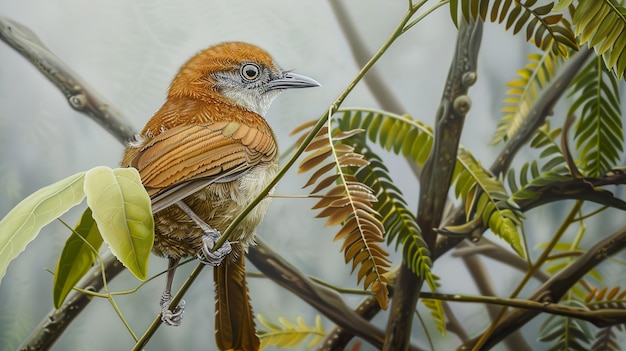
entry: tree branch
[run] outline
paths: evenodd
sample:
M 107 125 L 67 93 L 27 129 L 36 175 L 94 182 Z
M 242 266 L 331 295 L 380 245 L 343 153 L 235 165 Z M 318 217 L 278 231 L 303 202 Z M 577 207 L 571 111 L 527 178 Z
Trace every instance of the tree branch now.
M 51 347 L 67 328 L 73 320 L 77 317 L 93 298 L 92 296 L 74 290 L 69 294 L 64 303 L 59 309 L 53 309 L 41 320 L 39 324 L 22 343 L 18 349 L 22 351 L 47 350 Z M 82 289 L 96 292 L 102 290 L 104 281 L 102 278 L 100 265 L 96 265 L 90 272 L 76 285 Z M 126 268 L 109 252 L 106 253 L 102 255 L 102 260 L 101 264 L 105 267 L 105 273 L 108 280 L 112 279 Z
M 458 147 L 465 118 L 472 104 L 466 93 L 476 80 L 477 57 L 482 35 L 482 22 L 467 24 L 463 22 L 459 30 L 456 49 L 435 122 L 433 150 L 423 169 L 420 180 L 420 193 L 417 220 L 425 240 L 433 253 L 437 234 L 435 230 L 440 224 L 455 164 Z M 414 310 L 419 296 L 423 281 L 403 263 L 400 268 L 392 301 L 391 310 L 387 326 L 387 338 L 383 351 L 399 351 L 406 350 L 409 344 Z
M 31 63 L 63 93 L 72 108 L 77 111 L 85 114 L 98 123 L 121 142 L 125 143 L 133 139 L 135 134 L 134 129 L 117 110 L 113 108 L 109 102 L 97 92 L 89 87 L 82 79 L 44 45 L 34 32 L 23 25 L 5 17 L 0 17 L 0 39 L 13 48 Z

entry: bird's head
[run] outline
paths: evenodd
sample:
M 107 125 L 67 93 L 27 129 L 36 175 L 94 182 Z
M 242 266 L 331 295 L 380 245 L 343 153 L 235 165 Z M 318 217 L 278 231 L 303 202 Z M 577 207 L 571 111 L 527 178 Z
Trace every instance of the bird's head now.
M 267 52 L 253 45 L 241 42 L 226 42 L 208 48 L 193 56 L 180 70 L 169 89 L 169 96 L 176 97 L 200 99 L 234 104 L 264 117 L 272 102 L 284 89 L 313 87 L 321 85 L 311 78 L 281 69 Z

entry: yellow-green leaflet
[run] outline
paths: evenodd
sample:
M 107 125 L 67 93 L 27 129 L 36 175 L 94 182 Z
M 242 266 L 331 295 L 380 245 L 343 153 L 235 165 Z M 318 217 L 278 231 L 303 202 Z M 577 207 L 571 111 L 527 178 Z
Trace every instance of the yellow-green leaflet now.
M 146 279 L 148 261 L 154 240 L 154 222 L 151 210 L 151 201 L 141 182 L 138 172 L 133 168 L 123 168 L 111 169 L 107 167 L 97 167 L 88 171 L 85 176 L 84 189 L 88 205 L 92 209 L 93 217 L 97 224 L 103 239 L 109 246 L 111 251 L 137 278 L 142 280 Z
M 39 233 L 42 228 L 82 201 L 84 197 L 83 185 L 85 177 L 85 172 L 80 172 L 41 189 L 32 194 L 22 201 L 5 216 L 0 222 L 0 281 L 4 276 L 9 265 Z

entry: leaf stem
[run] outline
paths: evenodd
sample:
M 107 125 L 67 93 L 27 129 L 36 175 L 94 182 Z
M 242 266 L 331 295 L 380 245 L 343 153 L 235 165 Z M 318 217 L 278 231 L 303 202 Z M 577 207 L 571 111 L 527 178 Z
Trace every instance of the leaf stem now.
M 134 340 L 137 342 L 138 338 L 130 326 L 128 322 L 124 317 L 122 312 L 117 304 L 114 299 L 109 290 L 108 285 L 106 274 L 106 268 L 101 258 L 98 253 L 98 259 L 101 270 L 101 273 L 103 285 L 103 289 L 105 292 L 106 297 L 109 302 Z
M 441 0 L 441 1 L 432 7 L 425 11 L 425 12 L 409 23 L 403 28 L 402 33 L 406 32 L 428 15 L 436 10 L 440 7 L 450 2 L 450 0 Z M 418 8 L 422 6 L 425 2 L 426 1 L 423 1 L 416 5 Z

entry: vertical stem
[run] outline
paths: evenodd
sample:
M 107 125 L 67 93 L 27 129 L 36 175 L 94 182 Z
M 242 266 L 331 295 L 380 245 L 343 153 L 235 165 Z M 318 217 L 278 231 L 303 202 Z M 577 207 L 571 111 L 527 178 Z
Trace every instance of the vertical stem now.
M 467 94 L 470 86 L 475 83 L 477 58 L 482 35 L 482 21 L 469 24 L 463 22 L 460 26 L 455 53 L 437 114 L 434 134 L 433 149 L 424 167 L 420 180 L 420 194 L 417 223 L 422 230 L 422 236 L 433 254 L 437 235 L 436 229 L 440 224 L 455 164 L 458 147 L 466 115 L 471 107 L 471 102 Z M 395 291 L 393 297 L 390 316 L 387 326 L 387 339 L 383 351 L 405 351 L 409 348 L 413 314 L 423 283 L 422 279 L 403 262 L 400 267 Z

